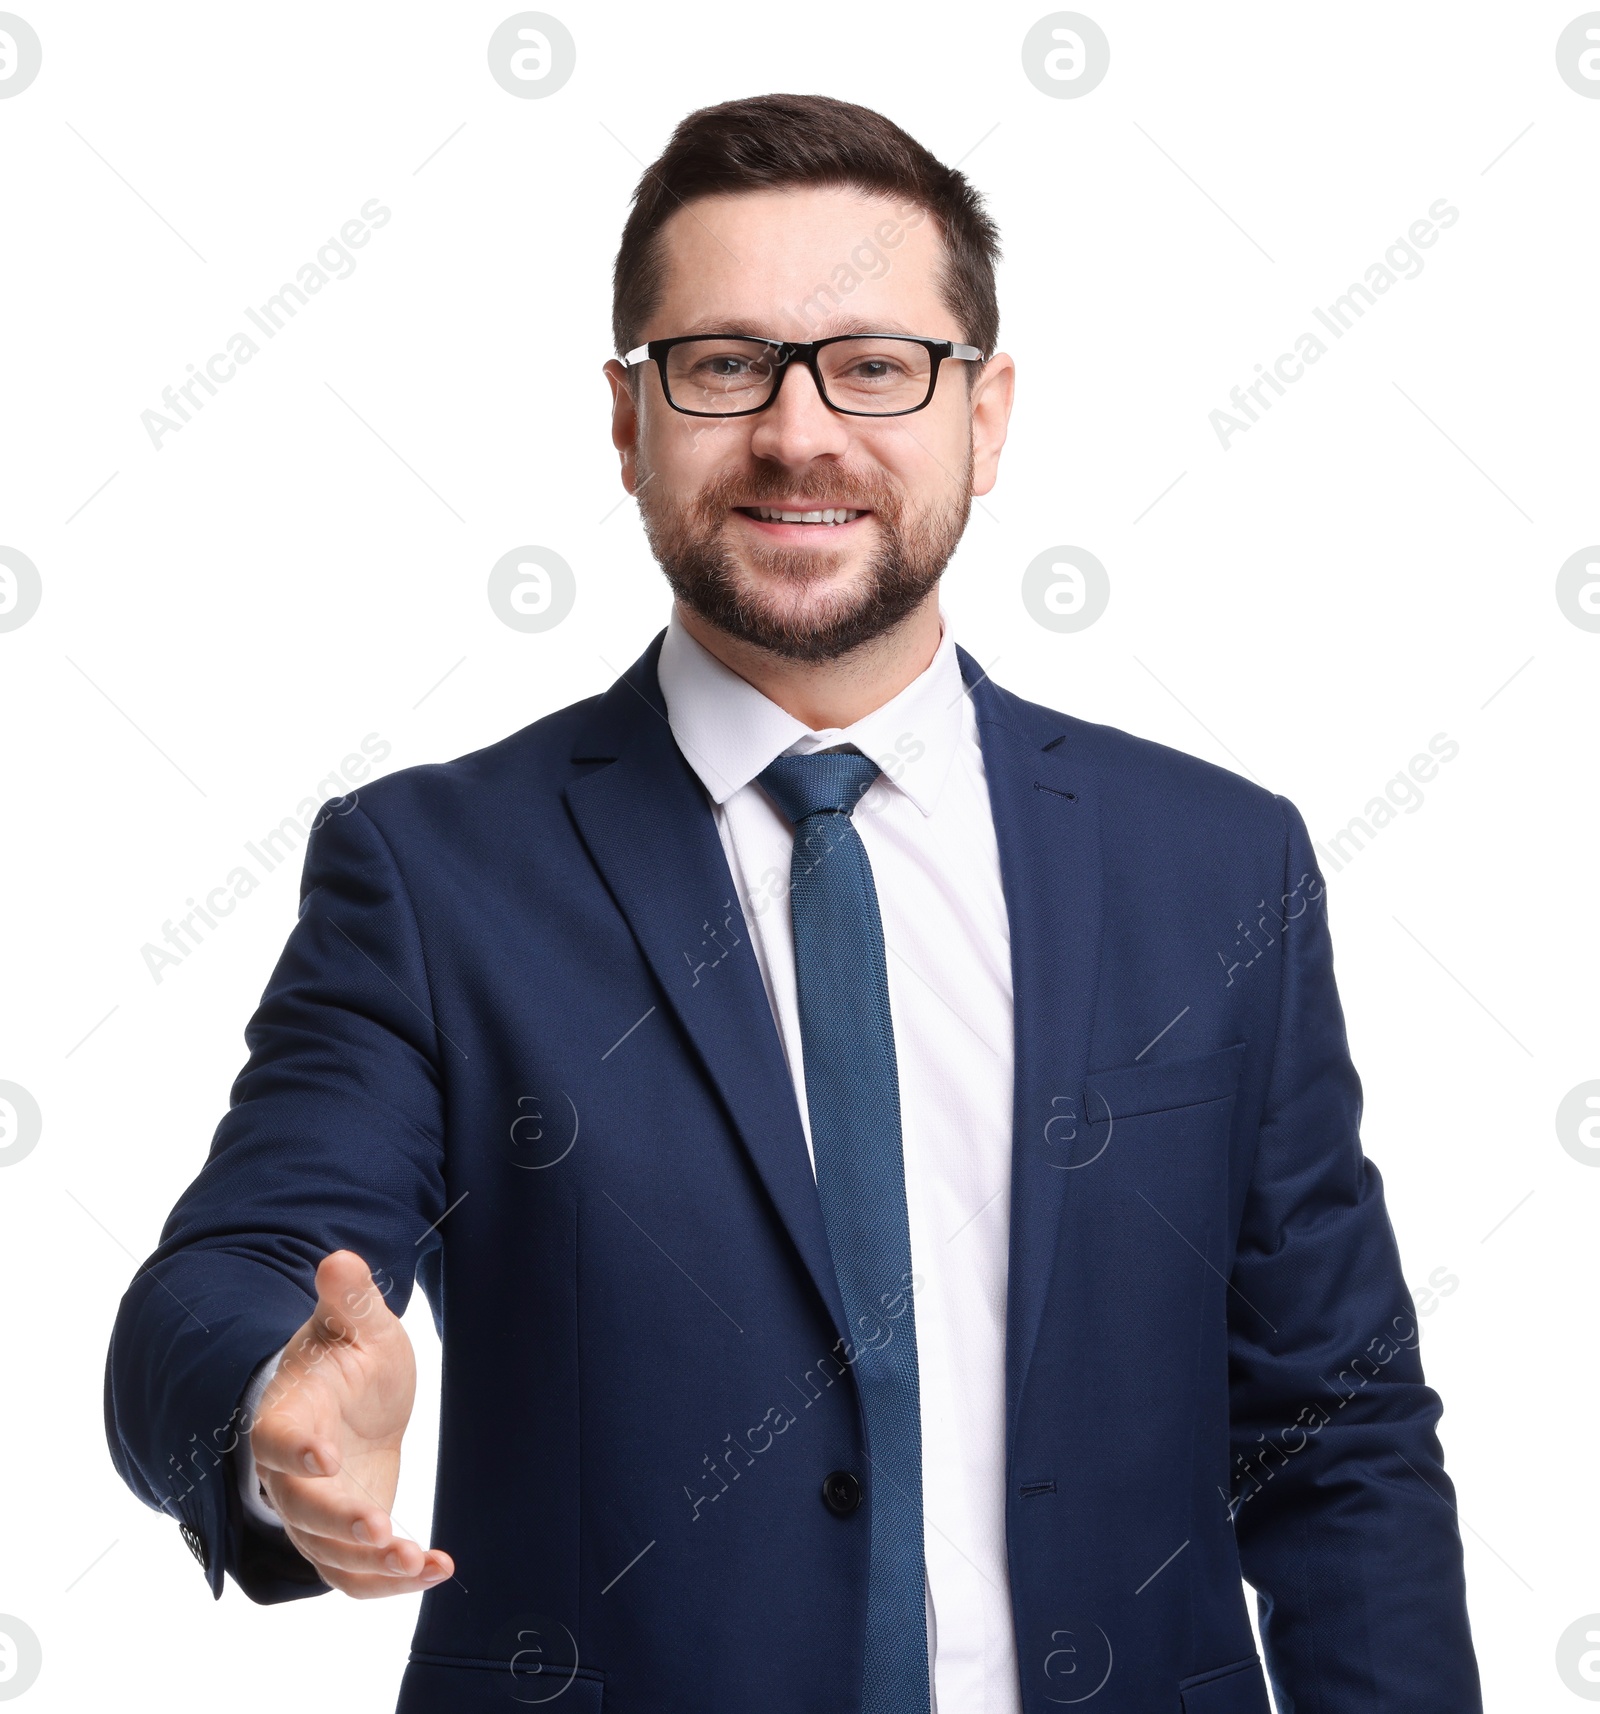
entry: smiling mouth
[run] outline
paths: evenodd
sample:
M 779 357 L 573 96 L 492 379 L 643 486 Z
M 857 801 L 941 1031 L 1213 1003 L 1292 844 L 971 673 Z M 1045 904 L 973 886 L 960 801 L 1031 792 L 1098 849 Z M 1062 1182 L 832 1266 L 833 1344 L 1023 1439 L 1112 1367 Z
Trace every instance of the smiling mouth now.
M 828 507 L 804 510 L 782 509 L 761 505 L 733 508 L 740 514 L 758 522 L 770 524 L 801 525 L 835 528 L 871 514 L 865 510 L 839 507 Z

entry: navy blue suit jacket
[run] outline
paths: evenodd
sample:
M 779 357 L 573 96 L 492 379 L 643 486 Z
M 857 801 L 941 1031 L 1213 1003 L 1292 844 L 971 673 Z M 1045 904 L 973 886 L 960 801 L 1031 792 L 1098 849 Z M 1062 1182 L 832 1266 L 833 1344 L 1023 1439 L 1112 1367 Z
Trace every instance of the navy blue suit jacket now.
M 790 1077 L 706 796 L 672 740 L 654 670 L 660 637 L 612 688 L 454 763 L 406 768 L 325 806 L 307 846 L 299 918 L 246 1033 L 250 1053 L 203 1166 L 120 1305 L 106 1370 L 106 1426 L 115 1465 L 140 1499 L 174 1514 L 220 1596 L 226 1571 L 259 1603 L 326 1591 L 284 1538 L 244 1524 L 231 1470 L 246 1379 L 310 1314 L 315 1265 L 338 1247 L 366 1258 L 398 1313 L 419 1279 L 445 1346 L 434 1541 L 454 1555 L 458 1575 L 424 1595 L 399 1704 L 404 1714 L 451 1714 L 555 1698 L 571 1714 L 836 1714 L 859 1707 L 872 1495 L 852 1355 Z M 1359 1144 L 1360 1094 L 1335 985 L 1323 887 L 1302 817 L 1289 801 L 1200 759 L 1029 703 L 996 686 L 960 653 L 980 727 L 1010 923 L 1015 997 L 1015 1100 L 1006 1368 L 1006 1529 L 1024 1711 L 1092 1701 L 1103 1714 L 1266 1714 L 1240 1573 L 1258 1590 L 1268 1669 L 1284 1714 L 1471 1714 L 1480 1707 L 1453 1499 L 1379 1176 Z M 843 1516 L 821 1497 L 832 1471 L 861 1475 L 866 1499 Z

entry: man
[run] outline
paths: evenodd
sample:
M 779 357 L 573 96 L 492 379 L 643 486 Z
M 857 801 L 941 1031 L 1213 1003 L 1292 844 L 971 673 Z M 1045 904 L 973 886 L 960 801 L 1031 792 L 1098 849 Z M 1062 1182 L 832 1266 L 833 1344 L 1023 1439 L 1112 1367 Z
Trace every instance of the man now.
M 1280 1710 L 1464 1714 L 1480 1707 L 1452 1498 L 1380 1182 L 1357 1137 L 1361 1099 L 1334 983 L 1322 880 L 1295 806 L 1220 768 L 1023 701 L 993 684 L 946 630 L 936 591 L 975 497 L 994 487 L 1015 370 L 996 349 L 995 230 L 966 181 L 873 111 L 818 97 L 768 96 L 693 113 L 640 183 L 615 270 L 612 440 L 676 599 L 669 626 L 612 688 L 456 763 L 406 769 L 327 807 L 307 850 L 300 919 L 246 1034 L 251 1052 L 206 1162 L 121 1305 L 107 1368 L 108 1431 L 117 1466 L 142 1499 L 175 1512 L 219 1596 L 226 1570 L 255 1601 L 426 1591 L 399 1707 L 410 1714 L 562 1699 L 566 1709 L 1011 1714 L 1092 1700 L 1102 1710 L 1261 1714 L 1268 1707 L 1240 1579 L 1253 1583 Z M 418 1277 L 444 1342 L 435 1549 L 401 1537 L 389 1516 L 415 1376 L 401 1312 Z

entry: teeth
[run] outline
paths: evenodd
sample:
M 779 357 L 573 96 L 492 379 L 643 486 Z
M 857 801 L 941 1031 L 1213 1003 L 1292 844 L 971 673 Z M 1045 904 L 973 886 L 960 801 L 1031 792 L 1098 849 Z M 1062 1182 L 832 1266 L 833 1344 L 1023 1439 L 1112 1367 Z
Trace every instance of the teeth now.
M 852 521 L 860 515 L 858 511 L 842 508 L 825 508 L 820 510 L 800 512 L 775 510 L 769 507 L 758 506 L 750 508 L 761 520 L 791 523 L 825 524 L 829 525 Z

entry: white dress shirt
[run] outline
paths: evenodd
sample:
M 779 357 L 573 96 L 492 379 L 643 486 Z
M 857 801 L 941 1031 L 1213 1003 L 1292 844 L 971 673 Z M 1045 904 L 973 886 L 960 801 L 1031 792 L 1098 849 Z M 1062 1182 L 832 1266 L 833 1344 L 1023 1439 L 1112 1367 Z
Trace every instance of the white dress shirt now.
M 688 635 L 673 615 L 662 647 L 657 672 L 675 740 L 707 791 L 789 1065 L 809 1151 L 811 1146 L 788 895 L 793 830 L 755 778 L 775 757 L 852 744 L 884 769 L 852 815 L 872 868 L 882 921 L 898 1074 L 919 1370 L 930 1673 L 939 1714 L 1020 1714 L 1005 1541 L 1005 1341 L 1013 1091 L 1012 992 L 1008 919 L 976 720 L 947 624 L 929 667 L 893 699 L 848 727 L 813 732 L 725 666 Z
M 721 663 L 685 632 L 674 612 L 661 648 L 657 674 L 676 743 L 707 791 L 792 1076 L 809 1153 L 811 1146 L 788 895 L 793 830 L 755 778 L 776 756 L 852 744 L 884 769 L 852 815 L 872 868 L 882 922 L 898 1074 L 919 1372 L 930 1693 L 937 1714 L 1021 1714 L 1005 1538 L 1005 1344 L 1013 1087 L 1012 996 L 1009 927 L 976 721 L 947 624 L 928 668 L 894 698 L 849 727 L 812 731 Z M 251 1516 L 271 1525 L 245 1437 L 238 1462 L 241 1490 Z M 253 1414 L 278 1358 L 259 1368 L 244 1402 Z

